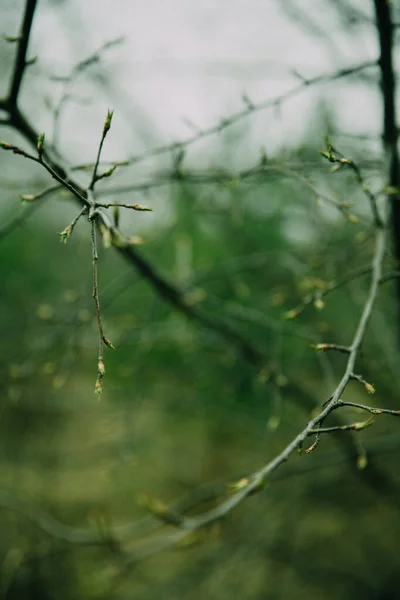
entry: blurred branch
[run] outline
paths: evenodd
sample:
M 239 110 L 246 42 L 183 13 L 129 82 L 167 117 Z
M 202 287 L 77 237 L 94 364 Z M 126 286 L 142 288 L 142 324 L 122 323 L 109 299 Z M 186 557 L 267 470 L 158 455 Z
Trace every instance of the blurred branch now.
M 50 80 L 63 83 L 63 88 L 57 105 L 53 109 L 53 144 L 57 147 L 58 145 L 60 122 L 62 110 L 64 107 L 67 101 L 77 97 L 72 94 L 69 89 L 80 75 L 86 71 L 90 67 L 100 62 L 102 53 L 107 50 L 123 42 L 123 38 L 120 37 L 109 41 L 104 44 L 94 52 L 84 59 L 78 62 L 72 69 L 69 75 L 63 76 L 51 75 Z
M 138 559 L 142 559 L 176 544 L 195 531 L 221 519 L 228 514 L 251 494 L 262 489 L 265 479 L 287 461 L 295 451 L 301 449 L 307 437 L 315 433 L 318 437 L 314 443 L 306 452 L 310 452 L 315 449 L 319 439 L 319 434 L 323 432 L 322 425 L 326 418 L 334 411 L 344 406 L 348 406 L 365 410 L 375 415 L 380 414 L 387 414 L 399 416 L 400 412 L 387 409 L 374 408 L 354 403 L 342 402 L 341 397 L 349 382 L 353 377 L 355 364 L 376 299 L 382 274 L 382 266 L 385 250 L 386 227 L 377 227 L 374 253 L 372 261 L 371 274 L 371 281 L 367 298 L 349 349 L 348 357 L 344 373 L 339 383 L 328 401 L 316 417 L 311 419 L 299 434 L 278 455 L 259 470 L 240 480 L 232 486 L 232 495 L 215 507 L 194 517 L 186 517 L 180 514 L 178 519 L 174 521 L 175 531 L 141 542 L 129 555 L 124 561 L 124 567 L 127 567 Z M 157 502 L 153 502 L 150 507 L 154 516 L 164 523 L 172 523 L 168 516 L 173 512 Z M 43 514 L 34 514 L 35 520 L 49 530 L 49 524 L 54 531 L 54 521 L 43 520 Z M 60 529 L 57 522 L 55 530 L 64 539 L 71 542 L 71 533 L 64 528 Z M 84 544 L 88 538 L 79 534 L 78 538 L 74 534 L 74 539 L 78 539 Z M 353 424 L 351 430 L 365 428 L 365 422 L 362 426 Z M 94 541 L 91 534 L 89 540 Z M 28 517 L 32 518 L 32 511 Z M 333 431 L 338 431 L 336 426 Z
M 393 53 L 394 53 L 394 27 L 391 14 L 392 8 L 391 3 L 383 0 L 374 0 L 377 30 L 380 50 L 379 64 L 381 80 L 381 88 L 383 107 L 383 132 L 382 136 L 385 154 L 388 184 L 395 193 L 390 196 L 391 208 L 391 223 L 394 246 L 394 255 L 397 263 L 396 268 L 400 267 L 400 164 L 398 146 L 399 131 L 396 110 L 396 80 Z M 400 278 L 396 284 L 398 311 L 398 343 L 400 343 Z
M 233 495 L 218 506 L 194 518 L 185 518 L 179 526 L 174 534 L 156 541 L 146 550 L 150 552 L 170 546 L 183 539 L 187 534 L 221 519 L 245 500 L 248 496 L 262 488 L 266 478 L 288 460 L 295 451 L 301 449 L 305 440 L 315 429 L 319 429 L 327 417 L 335 410 L 341 406 L 341 397 L 351 379 L 358 354 L 375 303 L 379 288 L 379 284 L 382 274 L 382 266 L 385 250 L 386 228 L 378 225 L 376 231 L 375 248 L 372 263 L 372 270 L 371 281 L 367 298 L 355 333 L 349 348 L 349 354 L 344 373 L 339 383 L 328 401 L 318 415 L 309 421 L 302 431 L 288 444 L 284 450 L 262 468 L 241 480 L 235 485 Z M 306 452 L 314 451 L 317 441 Z
M 49 187 L 34 195 L 25 195 L 21 197 L 24 205 L 21 214 L 14 217 L 4 224 L 2 228 L 0 228 L 0 240 L 5 238 L 18 227 L 24 224 L 27 220 L 42 204 L 41 200 L 45 199 L 53 193 L 60 190 L 61 186 L 57 184 Z
M 175 182 L 199 185 L 212 184 L 232 186 L 236 186 L 242 182 L 257 178 L 257 181 L 267 179 L 271 175 L 280 175 L 298 182 L 303 187 L 310 190 L 314 196 L 315 200 L 319 202 L 323 201 L 339 210 L 346 219 L 351 220 L 350 205 L 348 202 L 340 202 L 319 191 L 309 179 L 303 175 L 287 167 L 277 164 L 266 164 L 264 157 L 261 157 L 260 163 L 251 168 L 247 168 L 238 172 L 230 172 L 223 170 L 209 171 L 191 171 L 183 170 L 154 174 L 149 181 L 136 184 L 113 187 L 107 189 L 99 192 L 99 196 L 105 195 L 116 194 L 129 193 L 137 191 L 145 191 Z M 108 204 L 108 206 L 113 206 L 113 204 Z
M 246 117 L 269 108 L 277 108 L 289 100 L 297 95 L 305 89 L 322 83 L 326 83 L 354 75 L 366 69 L 377 66 L 378 62 L 375 60 L 370 60 L 354 66 L 337 70 L 329 74 L 322 74 L 308 79 L 302 77 L 301 82 L 284 93 L 276 97 L 257 103 L 249 102 L 245 102 L 245 108 L 223 119 L 217 124 L 208 128 L 200 130 L 192 136 L 183 140 L 171 144 L 161 145 L 139 155 L 133 157 L 126 162 L 133 164 L 137 164 L 152 157 L 171 152 L 178 149 L 183 149 L 206 137 L 219 133 Z
M 27 0 L 25 4 L 25 12 L 21 30 L 18 41 L 18 49 L 14 66 L 9 95 L 7 101 L 7 109 L 12 110 L 17 104 L 20 90 L 27 63 L 26 57 L 30 36 L 37 0 Z

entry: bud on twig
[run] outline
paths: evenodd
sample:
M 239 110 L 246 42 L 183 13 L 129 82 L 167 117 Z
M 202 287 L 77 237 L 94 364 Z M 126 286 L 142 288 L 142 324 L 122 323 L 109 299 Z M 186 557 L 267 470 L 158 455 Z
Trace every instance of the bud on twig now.
M 66 243 L 70 236 L 72 232 L 72 228 L 71 225 L 68 225 L 62 232 L 58 232 L 58 234 L 60 237 L 60 242 L 62 243 Z
M 40 159 L 42 158 L 44 151 L 45 135 L 46 134 L 42 133 L 38 136 L 37 145 L 37 151 Z
M 110 129 L 113 115 L 114 111 L 109 109 L 108 108 L 107 115 L 104 125 L 103 132 L 104 137 Z

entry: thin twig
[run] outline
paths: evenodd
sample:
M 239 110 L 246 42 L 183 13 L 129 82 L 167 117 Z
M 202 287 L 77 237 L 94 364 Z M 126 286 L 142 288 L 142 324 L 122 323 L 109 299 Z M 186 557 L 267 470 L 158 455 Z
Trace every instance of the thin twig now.
M 376 408 L 364 405 L 357 403 L 344 401 L 340 400 L 335 408 L 346 407 L 350 407 L 360 409 L 375 415 L 385 414 L 393 416 L 400 416 L 400 410 L 395 410 L 380 408 Z
M 94 52 L 74 65 L 69 75 L 62 77 L 53 75 L 50 79 L 63 83 L 63 88 L 57 105 L 53 109 L 53 144 L 57 146 L 59 135 L 59 124 L 62 110 L 67 101 L 72 99 L 73 95 L 68 90 L 70 86 L 74 83 L 77 77 L 86 71 L 91 66 L 99 62 L 101 58 L 101 54 L 106 50 L 122 42 L 123 38 L 116 38 L 105 43 Z
M 357 182 L 369 201 L 376 226 L 381 226 L 380 217 L 377 207 L 377 203 L 376 196 L 371 191 L 367 183 L 364 178 L 361 170 L 354 160 L 346 158 L 344 155 L 329 143 L 327 145 L 327 151 L 322 151 L 321 154 L 331 162 L 336 164 L 334 168 L 348 167 L 354 172 Z
M 90 206 L 88 201 L 83 192 L 80 191 L 78 187 L 76 188 L 66 179 L 65 179 L 45 160 L 43 156 L 35 156 L 27 152 L 21 148 L 6 142 L 0 142 L 0 147 L 5 150 L 11 151 L 43 166 L 48 173 L 61 185 L 69 191 L 86 206 Z
M 362 422 L 357 422 L 345 425 L 341 425 L 329 427 L 322 428 L 322 427 L 316 430 L 309 433 L 310 436 L 313 435 L 329 434 L 344 431 L 359 431 L 363 430 L 372 425 L 374 421 L 373 417 L 372 417 L 366 421 Z
M 289 319 L 294 318 L 301 314 L 305 309 L 305 308 L 311 304 L 321 300 L 332 292 L 362 276 L 369 274 L 371 271 L 371 265 L 360 267 L 343 276 L 342 278 L 326 283 L 324 288 L 315 290 L 305 296 L 302 300 L 302 302 L 293 309 L 286 311 L 283 316 Z
M 96 315 L 98 330 L 98 350 L 97 377 L 95 385 L 95 393 L 99 395 L 103 392 L 103 378 L 105 373 L 104 356 L 103 357 L 104 344 L 109 347 L 113 347 L 112 343 L 104 335 L 100 305 L 98 287 L 98 271 L 97 267 L 98 255 L 96 233 L 96 227 L 98 215 L 97 205 L 94 194 L 94 188 L 98 179 L 97 172 L 104 142 L 111 125 L 113 115 L 113 111 L 108 110 L 104 125 L 91 180 L 87 190 L 88 200 L 90 205 L 89 214 L 89 219 L 91 223 L 92 261 L 93 283 L 93 296 L 95 304 Z
M 140 155 L 131 158 L 129 162 L 133 164 L 137 164 L 151 157 L 171 152 L 175 149 L 183 149 L 204 138 L 221 132 L 244 118 L 257 112 L 271 108 L 277 107 L 299 94 L 303 90 L 322 83 L 330 82 L 353 75 L 365 69 L 378 66 L 377 60 L 370 60 L 354 66 L 341 69 L 329 74 L 322 74 L 309 79 L 304 79 L 298 84 L 286 92 L 276 97 L 257 103 L 247 104 L 244 109 L 225 118 L 219 123 L 209 128 L 201 130 L 194 135 L 181 141 L 171 144 L 162 145 Z
M 76 216 L 70 224 L 70 225 L 65 228 L 62 232 L 59 232 L 60 237 L 60 241 L 66 243 L 69 238 L 71 235 L 76 225 L 79 220 L 88 210 L 88 209 L 85 205 L 81 210 Z
M 97 201 L 96 202 L 96 206 L 105 208 L 116 207 L 121 207 L 129 209 L 132 209 L 136 211 L 147 212 L 152 212 L 153 210 L 152 208 L 136 204 L 132 205 L 133 204 L 128 204 L 115 202 L 107 203 L 101 203 Z
M 92 257 L 92 259 L 93 292 L 92 293 L 95 305 L 98 333 L 98 361 L 97 378 L 95 386 L 95 391 L 98 395 L 102 393 L 103 385 L 102 381 L 105 371 L 103 356 L 103 346 L 105 338 L 104 335 L 100 306 L 98 288 L 98 279 L 97 264 L 98 258 L 96 234 L 96 226 L 95 215 L 92 214 L 90 218 L 91 224 Z
M 43 200 L 53 193 L 59 190 L 61 186 L 57 184 L 47 188 L 36 194 L 32 195 L 25 195 L 21 197 L 24 205 L 21 214 L 14 217 L 4 224 L 2 228 L 0 228 L 0 240 L 6 237 L 19 226 L 23 225 L 26 221 L 42 204 L 41 200 Z
M 96 160 L 94 167 L 91 181 L 89 185 L 89 190 L 93 190 L 96 183 L 98 179 L 97 172 L 100 160 L 102 150 L 105 139 L 110 128 L 113 115 L 113 111 L 108 110 L 105 122 L 103 128 L 102 134 L 100 142 L 98 149 Z

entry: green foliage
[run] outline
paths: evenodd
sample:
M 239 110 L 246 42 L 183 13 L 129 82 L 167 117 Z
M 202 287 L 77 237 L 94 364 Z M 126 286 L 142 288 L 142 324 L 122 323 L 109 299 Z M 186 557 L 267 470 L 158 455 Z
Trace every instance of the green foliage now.
M 172 184 L 168 201 L 173 215 L 170 225 L 162 223 L 152 230 L 142 251 L 158 270 L 179 286 L 190 305 L 235 329 L 264 355 L 262 366 L 248 363 L 239 344 L 193 322 L 175 311 L 108 248 L 99 250 L 100 297 L 105 328 L 117 351 L 105 349 L 107 374 L 101 399 L 93 397 L 97 334 L 91 290 L 89 225 L 82 218 L 67 246 L 61 245 L 46 218 L 57 219 L 57 200 L 40 208 L 29 220 L 29 230 L 16 230 L 0 243 L 1 311 L 2 416 L 0 430 L 4 451 L 1 467 L 3 484 L 45 506 L 62 521 L 85 527 L 93 511 L 102 511 L 113 524 L 133 521 L 146 511 L 137 501 L 143 493 L 169 501 L 186 491 L 218 478 L 231 485 L 277 452 L 307 420 L 312 409 L 327 398 L 343 367 L 342 356 L 316 352 L 309 345 L 349 342 L 365 293 L 364 278 L 357 278 L 316 302 L 303 306 L 306 296 L 323 290 L 331 282 L 368 263 L 371 253 L 368 228 L 315 205 L 314 194 L 289 178 L 266 175 L 254 181 L 214 182 L 205 188 L 184 182 Z M 399 525 L 392 491 L 399 482 L 395 464 L 384 443 L 397 424 L 379 421 L 363 433 L 325 438 L 312 456 L 293 460 L 292 470 L 279 472 L 277 480 L 232 516 L 231 521 L 194 537 L 192 547 L 155 557 L 120 582 L 120 598 L 178 594 L 179 598 L 230 597 L 272 597 L 282 585 L 285 597 L 320 596 L 322 588 L 325 598 L 353 598 L 357 592 L 370 599 L 397 565 L 395 528 Z M 47 556 L 34 568 L 49 590 L 57 589 L 57 598 L 107 598 L 115 576 L 108 553 L 71 547 L 67 552 L 68 563 Z M 390 349 L 391 299 L 385 287 L 358 368 L 370 376 L 390 406 L 394 364 Z M 366 213 L 354 182 L 339 174 L 322 176 L 318 161 L 311 177 L 331 187 L 337 197 L 354 199 L 354 213 Z M 11 546 L 12 524 L 21 521 L 21 541 L 17 544 L 26 560 L 32 545 L 43 534 L 15 515 L 5 529 L 3 552 Z M 365 402 L 366 391 L 355 381 L 348 393 L 350 398 Z M 361 474 L 355 463 L 366 461 L 360 438 L 370 450 L 368 468 Z M 385 313 L 385 343 L 389 356 L 384 356 L 380 315 Z M 346 422 L 360 421 L 359 415 L 350 413 Z M 295 319 L 285 320 L 282 315 L 294 310 Z

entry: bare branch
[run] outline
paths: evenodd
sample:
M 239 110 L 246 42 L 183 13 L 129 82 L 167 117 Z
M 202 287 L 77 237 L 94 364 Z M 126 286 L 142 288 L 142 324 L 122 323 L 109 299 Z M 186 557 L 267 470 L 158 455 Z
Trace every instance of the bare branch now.
M 105 373 L 105 369 L 103 357 L 103 346 L 105 338 L 104 336 L 102 320 L 100 308 L 98 288 L 98 282 L 97 263 L 98 257 L 97 248 L 95 215 L 90 216 L 91 224 L 92 255 L 93 290 L 93 297 L 95 304 L 99 340 L 98 341 L 98 357 L 97 378 L 95 386 L 95 391 L 98 395 L 102 393 L 103 385 L 102 380 Z
M 27 61 L 26 57 L 30 36 L 37 0 L 27 0 L 25 6 L 25 12 L 20 35 L 18 39 L 18 48 L 14 66 L 13 75 L 9 95 L 7 100 L 7 104 L 11 112 L 15 106 L 17 106 L 19 93 L 25 71 L 27 65 Z
M 357 422 L 346 425 L 342 425 L 322 428 L 322 427 L 316 430 L 309 433 L 309 435 L 318 435 L 337 432 L 346 431 L 359 431 L 363 430 L 372 425 L 374 421 L 373 416 L 366 421 L 362 422 Z
M 137 164 L 149 158 L 170 152 L 178 148 L 183 149 L 206 137 L 219 133 L 246 117 L 260 111 L 278 107 L 297 95 L 305 89 L 318 84 L 330 82 L 339 79 L 354 75 L 366 69 L 377 66 L 377 60 L 371 60 L 354 66 L 341 69 L 329 74 L 322 74 L 309 79 L 302 78 L 301 82 L 286 92 L 274 98 L 257 103 L 246 104 L 244 109 L 225 118 L 219 123 L 209 128 L 198 131 L 195 135 L 175 143 L 160 146 L 152 149 L 140 155 L 132 157 L 128 162 L 133 164 Z
M 391 3 L 380 0 L 374 0 L 377 30 L 380 49 L 379 65 L 381 78 L 381 87 L 383 107 L 383 132 L 382 136 L 387 166 L 388 183 L 391 188 L 398 191 L 390 197 L 391 207 L 391 222 L 394 245 L 394 254 L 397 264 L 397 268 L 400 264 L 400 164 L 398 146 L 399 133 L 396 110 L 396 82 L 394 62 L 394 29 L 391 12 L 392 8 Z M 398 325 L 400 334 L 400 278 L 397 282 Z
M 400 410 L 395 410 L 380 408 L 376 408 L 356 403 L 352 402 L 347 402 L 340 400 L 337 404 L 337 408 L 342 407 L 350 407 L 360 409 L 375 415 L 385 414 L 393 416 L 400 416 Z
M 133 204 L 128 204 L 115 202 L 107 203 L 99 203 L 101 202 L 96 201 L 96 206 L 105 208 L 116 207 L 121 207 L 141 212 L 152 212 L 153 210 L 152 208 L 136 204 L 132 205 Z

